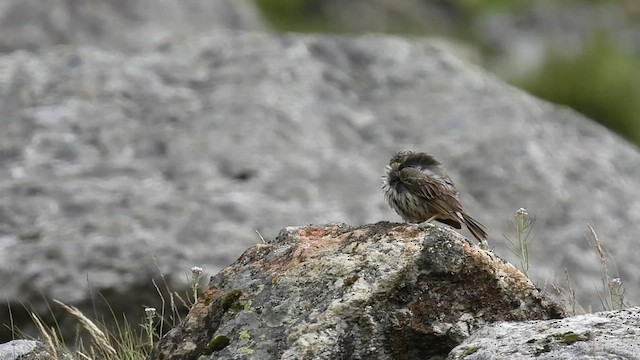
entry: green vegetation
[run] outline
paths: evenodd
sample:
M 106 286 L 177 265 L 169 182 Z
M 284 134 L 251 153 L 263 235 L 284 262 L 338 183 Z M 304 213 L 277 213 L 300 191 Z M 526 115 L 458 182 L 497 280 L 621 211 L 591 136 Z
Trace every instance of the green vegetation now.
M 327 9 L 339 2 L 327 0 L 254 0 L 263 15 L 276 30 L 288 32 L 323 32 L 336 33 L 351 32 L 360 26 L 352 26 L 341 23 L 327 13 Z M 402 4 L 397 4 L 380 2 L 371 6 L 383 13 L 384 21 L 375 21 L 378 26 L 383 26 L 382 31 L 390 33 L 403 34 L 423 34 L 427 31 L 440 31 L 443 27 L 415 16 L 413 7 Z M 486 11 L 509 11 L 526 2 L 526 0 L 488 0 L 484 1 L 468 0 L 454 0 L 438 6 L 451 17 L 463 20 L 470 19 Z M 456 33 L 467 33 L 471 29 L 455 29 Z
M 302 0 L 256 0 L 255 3 L 273 27 L 282 31 L 305 32 L 329 32 L 338 30 L 322 15 L 321 3 L 316 1 Z
M 516 213 L 513 221 L 509 219 L 508 223 L 514 232 L 515 240 L 511 240 L 508 236 L 504 236 L 507 241 L 506 245 L 511 252 L 519 258 L 520 262 L 520 270 L 529 278 L 530 259 L 529 252 L 529 244 L 533 238 L 532 235 L 532 230 L 535 223 L 535 217 L 529 217 L 526 209 L 520 208 Z
M 228 311 L 236 302 L 240 297 L 242 295 L 242 291 L 238 289 L 235 289 L 225 294 L 221 301 L 221 307 L 222 307 L 224 311 Z
M 588 225 L 591 239 L 595 250 L 598 255 L 602 267 L 601 274 L 601 289 L 596 288 L 604 310 L 621 310 L 630 306 L 624 295 L 625 291 L 622 281 L 619 277 L 610 270 L 609 263 L 610 260 L 605 251 L 595 231 L 591 225 Z
M 28 311 L 39 333 L 39 339 L 44 345 L 47 353 L 51 359 L 124 360 L 143 360 L 148 358 L 158 338 L 167 330 L 176 326 L 182 321 L 181 314 L 186 310 L 190 309 L 198 297 L 201 282 L 204 274 L 201 267 L 192 267 L 189 279 L 190 288 L 183 297 L 170 289 L 163 275 L 161 275 L 166 292 L 161 291 L 157 284 L 152 280 L 163 306 L 159 311 L 151 307 L 145 307 L 142 319 L 142 323 L 138 324 L 132 322 L 124 316 L 117 315 L 111 310 L 114 326 L 88 317 L 79 309 L 56 300 L 52 301 L 73 317 L 79 324 L 76 342 L 72 344 L 66 343 L 56 317 L 53 317 L 54 326 L 47 325 L 41 316 L 32 311 Z M 219 337 L 216 342 L 212 340 L 211 346 L 222 346 L 225 337 Z M 28 337 L 23 334 L 10 323 L 11 329 L 18 337 Z M 169 299 L 165 302 L 165 293 L 169 294 Z M 52 315 L 56 312 L 51 308 Z M 229 293 L 236 294 L 235 290 Z M 171 305 L 164 308 L 167 303 Z
M 230 339 L 226 336 L 220 335 L 215 337 L 208 343 L 207 348 L 204 355 L 208 355 L 214 352 L 222 350 L 230 344 Z
M 96 322 L 88 318 L 83 312 L 76 308 L 55 300 L 53 301 L 74 317 L 88 336 L 88 342 L 80 342 L 74 345 L 75 350 L 70 350 L 72 347 L 65 343 L 60 334 L 60 328 L 49 328 L 36 313 L 31 313 L 32 318 L 40 333 L 41 340 L 45 346 L 47 354 L 53 359 L 71 359 L 130 360 L 143 360 L 147 358 L 154 344 L 154 339 L 158 337 L 155 331 L 155 325 L 156 310 L 152 308 L 145 308 L 145 322 L 139 331 L 139 326 L 129 324 L 125 319 L 123 325 L 117 325 L 116 330 L 108 330 L 105 324 Z
M 623 285 L 622 280 L 613 273 L 610 268 L 610 260 L 605 251 L 595 231 L 591 225 L 587 225 L 594 250 L 600 261 L 602 267 L 601 274 L 601 286 L 595 289 L 601 301 L 603 311 L 613 310 L 620 310 L 632 306 L 625 297 L 625 289 Z M 505 244 L 512 253 L 517 256 L 520 261 L 520 270 L 529 278 L 530 260 L 529 246 L 533 237 L 533 229 L 535 222 L 535 217 L 531 218 L 526 209 L 521 208 L 516 212 L 514 221 L 508 220 L 509 225 L 514 231 L 515 240 L 511 240 L 508 236 L 504 235 L 507 242 Z M 565 268 L 566 289 L 555 285 L 551 285 L 561 297 L 567 311 L 571 314 L 576 315 L 579 307 L 582 313 L 586 312 L 582 307 L 577 304 L 576 297 L 568 271 Z
M 464 357 L 468 356 L 477 352 L 480 348 L 478 347 L 470 347 L 466 349 L 462 355 Z
M 582 53 L 572 58 L 555 54 L 549 58 L 539 72 L 513 82 L 537 96 L 555 103 L 567 105 L 626 137 L 640 146 L 640 61 L 627 53 L 606 35 L 601 34 L 595 37 Z
M 557 334 L 556 333 L 555 337 L 562 342 L 568 345 L 570 345 L 578 341 L 584 341 L 587 339 L 575 333 L 571 332 L 565 332 L 567 333 Z
M 463 11 L 471 15 L 476 14 L 487 11 L 499 11 L 501 12 L 512 11 L 518 7 L 526 3 L 528 0 L 486 0 L 482 1 L 472 0 L 453 0 L 452 3 Z

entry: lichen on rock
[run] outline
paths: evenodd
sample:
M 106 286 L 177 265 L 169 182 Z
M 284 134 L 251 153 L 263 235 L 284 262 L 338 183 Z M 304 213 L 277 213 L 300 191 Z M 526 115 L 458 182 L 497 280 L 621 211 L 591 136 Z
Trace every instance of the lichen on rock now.
M 243 355 L 261 359 L 330 359 L 341 358 L 406 359 L 421 357 L 443 356 L 481 326 L 499 320 L 522 320 L 559 318 L 564 315 L 559 306 L 545 296 L 516 268 L 468 241 L 452 230 L 432 225 L 411 225 L 383 222 L 354 228 L 344 224 L 284 228 L 275 239 L 251 247 L 233 264 L 212 277 L 206 294 L 192 309 L 184 323 L 197 326 L 182 325 L 169 332 L 159 343 L 151 359 L 198 359 L 203 353 L 213 334 L 227 334 L 230 343 L 215 353 L 216 358 L 232 358 Z M 174 355 L 172 351 L 176 343 L 185 340 L 200 344 L 191 354 Z M 251 306 L 234 308 L 233 304 L 250 302 Z

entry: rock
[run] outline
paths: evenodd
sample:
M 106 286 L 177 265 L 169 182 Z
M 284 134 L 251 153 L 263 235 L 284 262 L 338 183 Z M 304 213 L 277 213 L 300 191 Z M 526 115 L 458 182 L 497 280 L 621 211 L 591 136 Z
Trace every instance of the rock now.
M 542 360 L 565 359 L 640 359 L 640 308 L 636 307 L 630 309 L 589 314 L 557 320 L 514 322 L 498 322 L 484 327 L 467 339 L 453 350 L 447 359 L 452 360 L 511 359 L 516 360 L 533 359 Z
M 430 225 L 410 225 L 383 222 L 354 228 L 343 224 L 285 228 L 275 240 L 251 247 L 233 264 L 212 277 L 208 288 L 181 325 L 173 329 L 159 342 L 151 359 L 187 359 L 242 358 L 242 354 L 258 359 L 406 359 L 442 357 L 482 325 L 500 320 L 550 319 L 564 316 L 560 307 L 538 291 L 528 279 L 512 265 L 470 243 L 453 230 Z
M 640 222 L 640 155 L 634 147 L 602 127 L 569 110 L 542 102 L 451 56 L 429 41 L 376 35 L 356 37 L 251 34 L 220 31 L 206 36 L 171 41 L 165 46 L 134 54 L 76 46 L 61 47 L 35 54 L 17 51 L 0 57 L 0 239 L 0 278 L 4 278 L 0 307 L 10 304 L 16 313 L 27 302 L 40 314 L 49 314 L 44 298 L 54 298 L 91 313 L 103 296 L 117 315 L 123 311 L 134 324 L 142 306 L 162 306 L 151 280 L 163 273 L 170 288 L 180 291 L 190 267 L 206 264 L 205 272 L 214 273 L 237 258 L 246 248 L 260 241 L 254 229 L 270 240 L 284 224 L 344 222 L 356 225 L 400 219 L 385 203 L 380 188 L 380 176 L 391 154 L 402 147 L 429 152 L 445 164 L 470 214 L 489 227 L 490 243 L 496 253 L 515 264 L 519 261 L 505 249 L 503 235 L 511 233 L 507 222 L 518 208 L 525 207 L 537 218 L 531 250 L 531 277 L 539 284 L 552 282 L 562 285 L 566 266 L 582 306 L 601 306 L 594 284 L 600 284 L 601 264 L 585 239 L 589 222 L 619 264 L 622 283 L 640 283 L 636 223 Z M 14 315 L 15 324 L 22 330 L 32 321 L 27 313 Z M 640 288 L 631 285 L 626 291 L 632 301 L 640 300 Z M 0 338 L 12 339 L 7 331 Z
M 45 49 L 54 45 L 72 44 L 93 46 L 121 51 L 129 51 L 153 48 L 161 45 L 166 41 L 173 41 L 195 35 L 223 29 L 246 30 L 265 30 L 266 27 L 252 1 L 246 0 L 129 0 L 117 2 L 105 0 L 91 0 L 87 1 L 61 0 L 42 1 L 34 0 L 5 0 L 0 3 L 0 52 L 9 52 L 21 49 L 36 50 Z
M 48 359 L 49 357 L 43 344 L 37 341 L 31 340 L 14 340 L 6 343 L 0 344 L 0 360 L 29 360 Z

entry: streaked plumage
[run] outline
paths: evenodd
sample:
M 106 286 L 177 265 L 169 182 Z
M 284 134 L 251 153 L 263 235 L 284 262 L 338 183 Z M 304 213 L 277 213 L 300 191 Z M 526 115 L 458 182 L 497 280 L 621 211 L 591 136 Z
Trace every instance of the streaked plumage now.
M 459 200 L 457 191 L 453 182 L 443 169 L 442 164 L 430 155 L 404 150 L 394 154 L 386 168 L 382 186 L 385 197 L 390 206 L 407 222 L 417 223 L 434 220 L 440 221 L 459 230 L 463 223 L 480 242 L 487 238 L 486 227 L 467 214 Z

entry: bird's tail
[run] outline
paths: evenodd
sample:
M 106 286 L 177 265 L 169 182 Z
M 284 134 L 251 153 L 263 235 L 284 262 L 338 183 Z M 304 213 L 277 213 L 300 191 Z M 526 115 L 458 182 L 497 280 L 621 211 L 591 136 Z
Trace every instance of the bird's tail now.
M 486 227 L 469 215 L 465 213 L 461 213 L 465 224 L 468 229 L 477 240 L 481 242 L 481 241 L 486 240 L 488 236 Z

